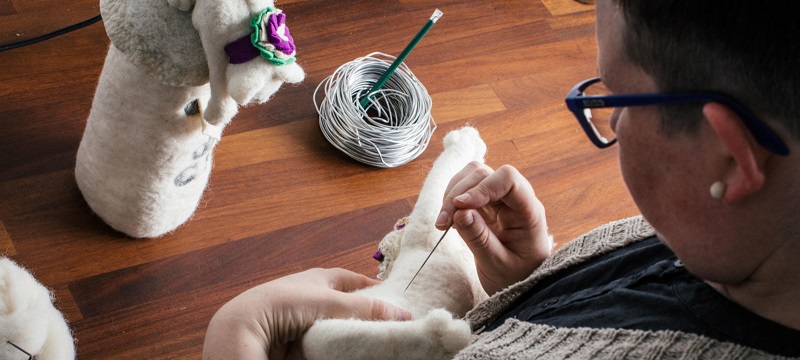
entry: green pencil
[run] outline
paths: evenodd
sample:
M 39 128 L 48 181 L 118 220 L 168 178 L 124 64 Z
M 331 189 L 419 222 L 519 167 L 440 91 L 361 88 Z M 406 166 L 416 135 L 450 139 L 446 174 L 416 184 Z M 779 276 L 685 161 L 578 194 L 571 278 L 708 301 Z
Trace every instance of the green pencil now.
M 369 99 L 373 96 L 375 92 L 382 88 L 386 82 L 409 54 L 435 23 L 444 13 L 438 9 L 435 9 L 434 13 L 421 29 L 381 77 L 368 92 L 366 96 L 360 102 L 362 108 L 365 108 L 369 102 Z

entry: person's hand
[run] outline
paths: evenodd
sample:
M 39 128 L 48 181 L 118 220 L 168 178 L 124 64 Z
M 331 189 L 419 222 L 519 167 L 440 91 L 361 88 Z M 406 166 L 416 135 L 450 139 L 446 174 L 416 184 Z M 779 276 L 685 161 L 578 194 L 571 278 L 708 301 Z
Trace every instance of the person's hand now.
M 369 320 L 411 320 L 411 313 L 381 301 L 348 292 L 376 284 L 376 280 L 342 269 L 312 269 L 307 271 L 280 278 L 245 291 L 227 303 L 214 315 L 207 329 L 202 358 L 207 360 L 226 359 L 281 359 L 298 357 L 300 353 L 299 341 L 304 333 L 319 318 L 357 318 Z
M 475 256 L 479 278 L 484 289 L 490 295 L 514 283 L 524 279 L 533 272 L 550 253 L 552 248 L 552 241 L 547 231 L 544 207 L 536 197 L 531 184 L 513 167 L 506 165 L 495 171 L 484 164 L 473 161 L 452 178 L 444 195 L 442 210 L 436 221 L 437 228 L 444 231 L 451 223 L 467 244 Z

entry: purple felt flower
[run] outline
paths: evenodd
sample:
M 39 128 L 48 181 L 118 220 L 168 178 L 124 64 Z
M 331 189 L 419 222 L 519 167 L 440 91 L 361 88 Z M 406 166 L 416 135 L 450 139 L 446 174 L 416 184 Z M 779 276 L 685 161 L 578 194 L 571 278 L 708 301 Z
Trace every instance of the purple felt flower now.
M 268 17 L 263 19 L 262 18 L 262 42 L 267 42 L 271 45 L 278 51 L 287 56 L 292 56 L 296 50 L 293 39 L 286 24 L 286 15 L 281 12 L 278 11 L 267 13 Z

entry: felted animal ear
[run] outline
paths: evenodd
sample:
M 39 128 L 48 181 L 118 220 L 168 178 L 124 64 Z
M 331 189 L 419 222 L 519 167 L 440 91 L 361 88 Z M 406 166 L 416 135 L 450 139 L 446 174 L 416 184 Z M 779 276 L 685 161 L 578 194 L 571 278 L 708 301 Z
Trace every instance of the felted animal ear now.
M 192 23 L 192 13 L 188 12 L 194 5 L 192 0 L 100 0 L 100 10 L 108 36 L 114 45 L 125 54 L 128 59 L 147 73 L 166 85 L 175 86 L 199 86 L 209 82 L 209 70 L 200 36 Z

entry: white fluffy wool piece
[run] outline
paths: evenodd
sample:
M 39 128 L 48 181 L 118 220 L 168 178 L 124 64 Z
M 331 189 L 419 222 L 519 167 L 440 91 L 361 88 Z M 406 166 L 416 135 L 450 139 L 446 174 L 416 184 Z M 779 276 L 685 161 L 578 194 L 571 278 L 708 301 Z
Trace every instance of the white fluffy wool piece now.
M 380 299 L 406 309 L 414 315 L 415 320 L 403 322 L 387 321 L 383 322 L 349 319 L 339 320 L 327 319 L 317 321 L 304 336 L 302 341 L 304 354 L 309 360 L 338 359 L 449 359 L 469 343 L 470 329 L 466 321 L 452 317 L 461 317 L 470 309 L 487 297 L 480 284 L 472 254 L 455 230 L 449 232 L 409 288 L 404 290 L 442 235 L 435 227 L 435 220 L 441 207 L 444 192 L 451 178 L 470 161 L 482 161 L 486 148 L 477 131 L 469 126 L 446 134 L 444 141 L 445 150 L 435 162 L 424 184 L 416 204 L 403 229 L 393 231 L 385 237 L 380 246 L 385 256 L 381 283 L 373 287 L 361 290 L 356 293 Z
M 76 160 L 76 181 L 89 206 L 110 226 L 132 237 L 143 238 L 157 237 L 174 230 L 192 216 L 206 187 L 212 164 L 213 150 L 223 130 L 238 110 L 237 104 L 264 103 L 284 82 L 299 83 L 306 75 L 296 63 L 278 66 L 260 57 L 243 64 L 229 64 L 224 45 L 252 32 L 247 25 L 252 17 L 265 8 L 273 5 L 272 1 L 169 0 L 178 10 L 165 4 L 164 0 L 101 0 L 101 9 L 111 42 Z M 193 38 L 202 51 L 189 58 L 181 52 Z M 197 56 L 203 57 L 207 65 L 207 76 L 196 62 Z M 143 3 L 150 3 L 165 14 L 159 16 Z M 202 84 L 197 86 L 175 84 Z
M 8 258 L 0 258 L 0 359 L 25 359 L 24 354 L 9 344 L 9 341 L 33 355 L 39 360 L 50 360 L 75 359 L 75 351 L 74 342 L 69 328 L 62 314 L 54 307 L 50 292 L 27 271 L 19 266 Z

